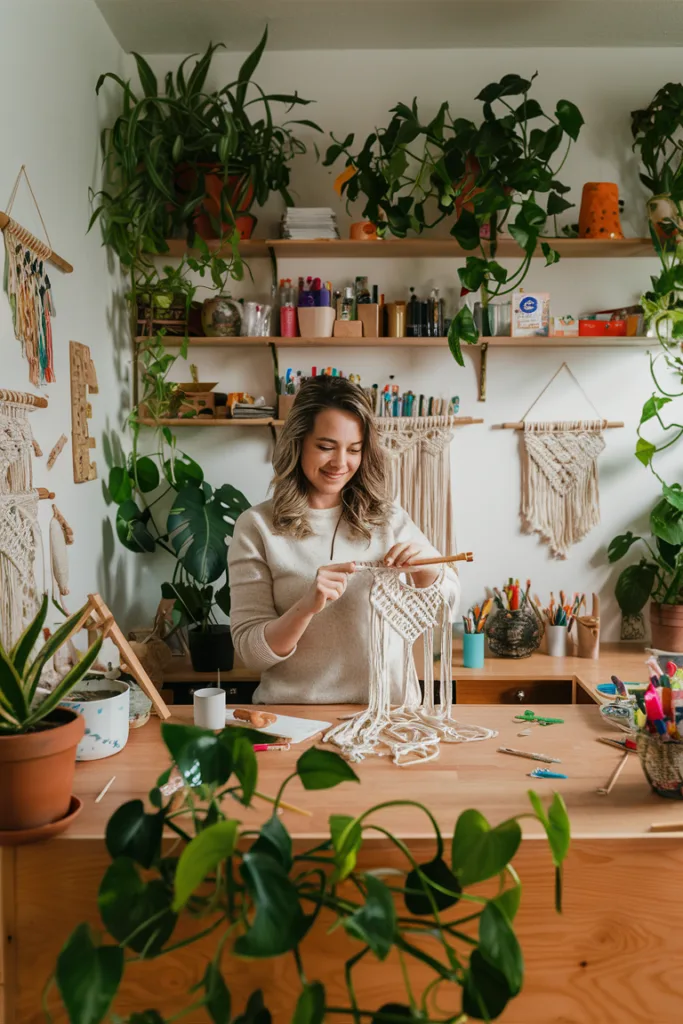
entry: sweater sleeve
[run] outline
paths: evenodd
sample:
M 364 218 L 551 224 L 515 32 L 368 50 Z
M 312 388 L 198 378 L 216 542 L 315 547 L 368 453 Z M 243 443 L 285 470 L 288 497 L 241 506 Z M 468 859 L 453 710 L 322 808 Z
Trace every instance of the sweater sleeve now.
M 424 534 L 400 506 L 396 506 L 394 512 L 394 518 L 393 522 L 395 542 L 412 542 L 420 544 L 428 549 L 431 557 L 435 557 L 442 553 L 437 551 Z M 443 583 L 444 591 L 451 609 L 451 616 L 454 622 L 459 611 L 461 587 L 458 575 L 451 566 L 446 565 Z
M 245 666 L 256 671 L 263 671 L 291 657 L 296 647 L 286 657 L 278 656 L 270 647 L 265 637 L 267 623 L 278 618 L 273 599 L 273 585 L 271 572 L 267 561 L 263 539 L 252 516 L 247 511 L 237 521 L 229 550 L 229 572 L 231 596 L 231 633 L 236 653 Z

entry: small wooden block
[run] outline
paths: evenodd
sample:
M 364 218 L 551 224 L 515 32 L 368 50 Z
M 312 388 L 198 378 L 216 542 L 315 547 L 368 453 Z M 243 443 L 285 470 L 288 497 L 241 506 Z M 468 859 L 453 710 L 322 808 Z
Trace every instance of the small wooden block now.
M 335 337 L 363 337 L 363 325 L 360 320 L 350 321 L 346 321 L 337 319 L 334 323 L 333 333 Z
M 63 449 L 67 442 L 67 437 L 63 433 L 53 447 L 48 458 L 47 465 L 48 471 L 52 468 L 57 458 Z

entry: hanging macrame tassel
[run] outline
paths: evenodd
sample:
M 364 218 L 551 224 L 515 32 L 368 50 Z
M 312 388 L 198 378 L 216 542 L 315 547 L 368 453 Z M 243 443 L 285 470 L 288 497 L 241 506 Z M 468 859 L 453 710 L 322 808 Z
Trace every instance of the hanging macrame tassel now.
M 561 423 L 525 422 L 522 482 L 522 516 L 525 533 L 540 533 L 557 558 L 566 558 L 570 548 L 586 536 L 600 521 L 599 491 L 597 459 L 605 446 L 602 430 L 602 421 L 578 421 Z

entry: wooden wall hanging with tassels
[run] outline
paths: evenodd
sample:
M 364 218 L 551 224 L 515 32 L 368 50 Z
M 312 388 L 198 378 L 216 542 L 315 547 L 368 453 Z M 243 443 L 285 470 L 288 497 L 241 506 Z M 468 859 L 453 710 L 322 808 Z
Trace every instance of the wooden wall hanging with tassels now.
M 4 234 L 6 253 L 4 285 L 11 306 L 15 336 L 22 344 L 22 350 L 29 364 L 29 378 L 32 385 L 36 386 L 55 382 L 51 319 L 56 315 L 50 280 L 46 270 L 46 263 L 50 263 L 65 273 L 71 273 L 74 267 L 53 251 L 46 227 L 24 165 L 22 165 L 16 180 L 6 212 L 0 211 L 0 229 Z M 10 216 L 21 178 L 25 178 L 48 242 L 37 238 Z

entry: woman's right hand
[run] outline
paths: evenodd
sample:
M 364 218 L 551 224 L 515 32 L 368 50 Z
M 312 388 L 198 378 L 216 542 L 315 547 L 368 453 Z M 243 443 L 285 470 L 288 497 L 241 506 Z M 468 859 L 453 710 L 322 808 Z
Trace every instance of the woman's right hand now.
M 306 614 L 314 615 L 320 612 L 330 603 L 339 599 L 344 593 L 350 576 L 355 570 L 355 562 L 349 562 L 321 567 L 317 571 L 315 582 L 299 603 L 300 610 Z

